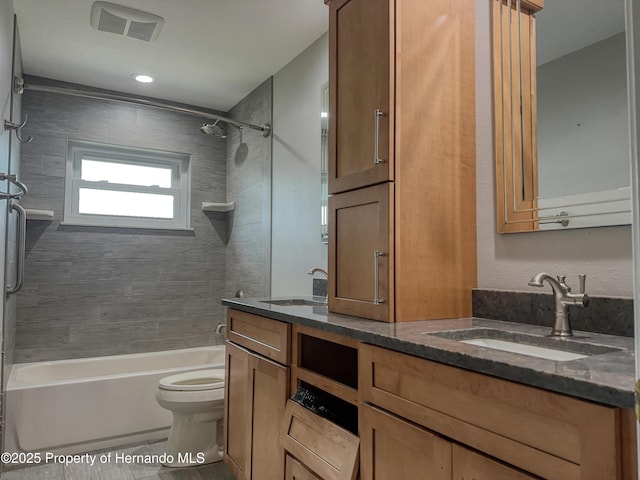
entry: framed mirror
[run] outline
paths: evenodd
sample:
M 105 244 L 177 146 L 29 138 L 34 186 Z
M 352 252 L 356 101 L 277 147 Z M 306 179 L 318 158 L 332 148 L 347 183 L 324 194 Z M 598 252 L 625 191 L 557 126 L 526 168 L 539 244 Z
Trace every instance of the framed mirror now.
M 321 87 L 321 110 L 320 114 L 321 118 L 321 243 L 328 243 L 328 155 L 329 151 L 328 142 L 328 129 L 329 89 L 328 82 Z
M 630 224 L 631 220 L 630 207 L 627 77 L 624 0 L 493 0 L 494 137 L 496 178 L 497 229 L 504 233 Z

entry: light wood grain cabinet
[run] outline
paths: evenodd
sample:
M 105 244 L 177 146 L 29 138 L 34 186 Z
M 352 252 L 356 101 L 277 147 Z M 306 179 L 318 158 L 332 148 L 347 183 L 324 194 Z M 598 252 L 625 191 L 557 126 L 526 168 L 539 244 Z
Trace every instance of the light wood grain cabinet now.
M 393 156 L 389 154 L 392 141 L 390 125 L 392 118 L 391 101 L 393 80 L 391 74 L 391 22 L 393 18 L 393 3 L 388 0 L 335 0 L 330 3 L 330 116 L 329 144 L 330 148 L 329 193 L 337 193 L 391 180 L 393 176 Z
M 451 480 L 452 466 L 452 455 L 450 442 L 400 418 L 368 405 L 361 405 L 360 410 L 361 465 L 361 480 L 411 479 L 424 478 L 431 480 Z
M 442 364 L 369 345 L 360 345 L 360 375 L 359 394 L 362 404 L 360 411 L 363 480 L 377 479 L 374 473 L 379 465 L 403 454 L 390 455 L 376 444 L 376 438 L 405 438 L 402 450 L 409 458 L 414 440 L 408 440 L 411 434 L 418 436 L 427 430 L 447 439 L 452 445 L 453 478 L 459 480 L 523 480 L 542 478 L 554 480 L 636 479 L 634 459 L 629 454 L 635 450 L 629 412 Z M 375 458 L 379 455 L 390 458 L 380 462 Z M 404 465 L 408 460 L 397 461 Z
M 287 452 L 299 459 L 300 467 L 304 467 L 304 471 L 312 472 L 324 480 L 355 480 L 358 472 L 359 450 L 359 438 L 350 432 L 293 401 L 289 401 L 286 408 L 284 421 L 280 433 L 280 440 Z
M 225 453 L 224 461 L 238 479 L 247 479 L 250 474 L 249 470 L 250 446 L 246 437 L 250 435 L 250 427 L 247 416 L 249 405 L 249 367 L 251 356 L 249 352 L 228 342 L 226 348 L 226 357 L 224 434 Z
M 453 480 L 536 480 L 540 477 L 535 477 L 522 472 L 487 457 L 479 454 L 470 450 L 454 444 L 452 447 Z
M 370 480 L 427 478 L 431 480 L 535 480 L 539 477 L 531 476 L 507 465 L 458 445 L 428 430 L 382 410 L 368 405 L 363 405 L 360 412 L 361 430 L 361 480 Z
M 386 183 L 329 197 L 329 270 L 330 274 L 329 287 L 329 310 L 342 313 L 382 321 L 390 321 L 390 316 L 394 303 L 392 283 L 393 250 L 391 240 L 393 220 L 393 184 Z
M 308 470 L 306 467 L 293 457 L 287 454 L 286 459 L 285 476 L 285 480 L 321 480 L 320 478 Z
M 285 453 L 281 444 L 277 441 L 289 393 L 290 375 L 290 368 L 229 341 L 226 345 L 226 388 L 224 430 L 225 440 L 225 462 L 237 480 L 271 480 L 284 478 L 285 466 Z M 246 316 L 238 315 L 237 311 L 229 310 L 228 318 L 242 318 L 247 332 L 257 332 L 255 338 L 248 335 L 248 339 L 259 344 L 264 335 L 274 341 L 272 333 L 273 322 L 286 327 L 281 333 L 287 337 L 283 343 L 278 340 L 270 343 L 282 345 L 285 358 L 289 358 L 289 339 L 290 325 L 253 315 Z M 264 329 L 263 321 L 270 328 Z
M 329 41 L 330 59 L 329 186 L 333 207 L 329 222 L 329 299 L 331 311 L 390 322 L 463 317 L 471 314 L 471 290 L 476 286 L 475 185 L 475 90 L 474 5 L 466 0 L 328 0 L 330 11 Z M 374 259 L 375 250 L 383 255 Z

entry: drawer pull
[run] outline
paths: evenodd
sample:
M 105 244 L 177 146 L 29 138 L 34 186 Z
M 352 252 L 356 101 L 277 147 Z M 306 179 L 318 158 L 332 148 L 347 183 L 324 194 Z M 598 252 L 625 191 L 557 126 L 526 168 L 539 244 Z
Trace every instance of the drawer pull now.
M 374 296 L 373 305 L 380 305 L 385 303 L 384 299 L 379 298 L 379 258 L 385 256 L 386 254 L 377 250 L 374 253 Z

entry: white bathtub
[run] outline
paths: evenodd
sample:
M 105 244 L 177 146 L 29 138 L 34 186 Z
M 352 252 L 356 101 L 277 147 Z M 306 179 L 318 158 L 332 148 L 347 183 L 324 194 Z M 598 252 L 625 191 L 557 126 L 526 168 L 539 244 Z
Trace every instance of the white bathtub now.
M 5 452 L 38 451 L 61 453 L 78 453 L 140 441 L 165 438 L 172 421 L 171 413 L 158 405 L 154 397 L 160 378 L 177 373 L 218 367 L 224 368 L 224 345 L 138 354 L 19 364 L 14 365 L 10 374 L 7 391 Z

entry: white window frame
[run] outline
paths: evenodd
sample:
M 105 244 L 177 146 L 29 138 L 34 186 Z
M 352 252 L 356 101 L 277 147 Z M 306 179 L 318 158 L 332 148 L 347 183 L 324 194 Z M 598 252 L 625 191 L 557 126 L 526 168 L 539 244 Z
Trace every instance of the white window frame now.
M 67 149 L 63 225 L 155 229 L 190 230 L 190 155 L 188 154 L 114 145 L 75 140 L 67 140 Z M 79 212 L 79 194 L 80 188 L 169 195 L 174 196 L 174 206 L 173 219 L 128 216 L 85 214 Z M 165 168 L 170 167 L 172 171 L 172 188 L 167 188 L 89 181 L 81 179 L 81 163 L 83 159 L 134 165 L 140 165 Z

